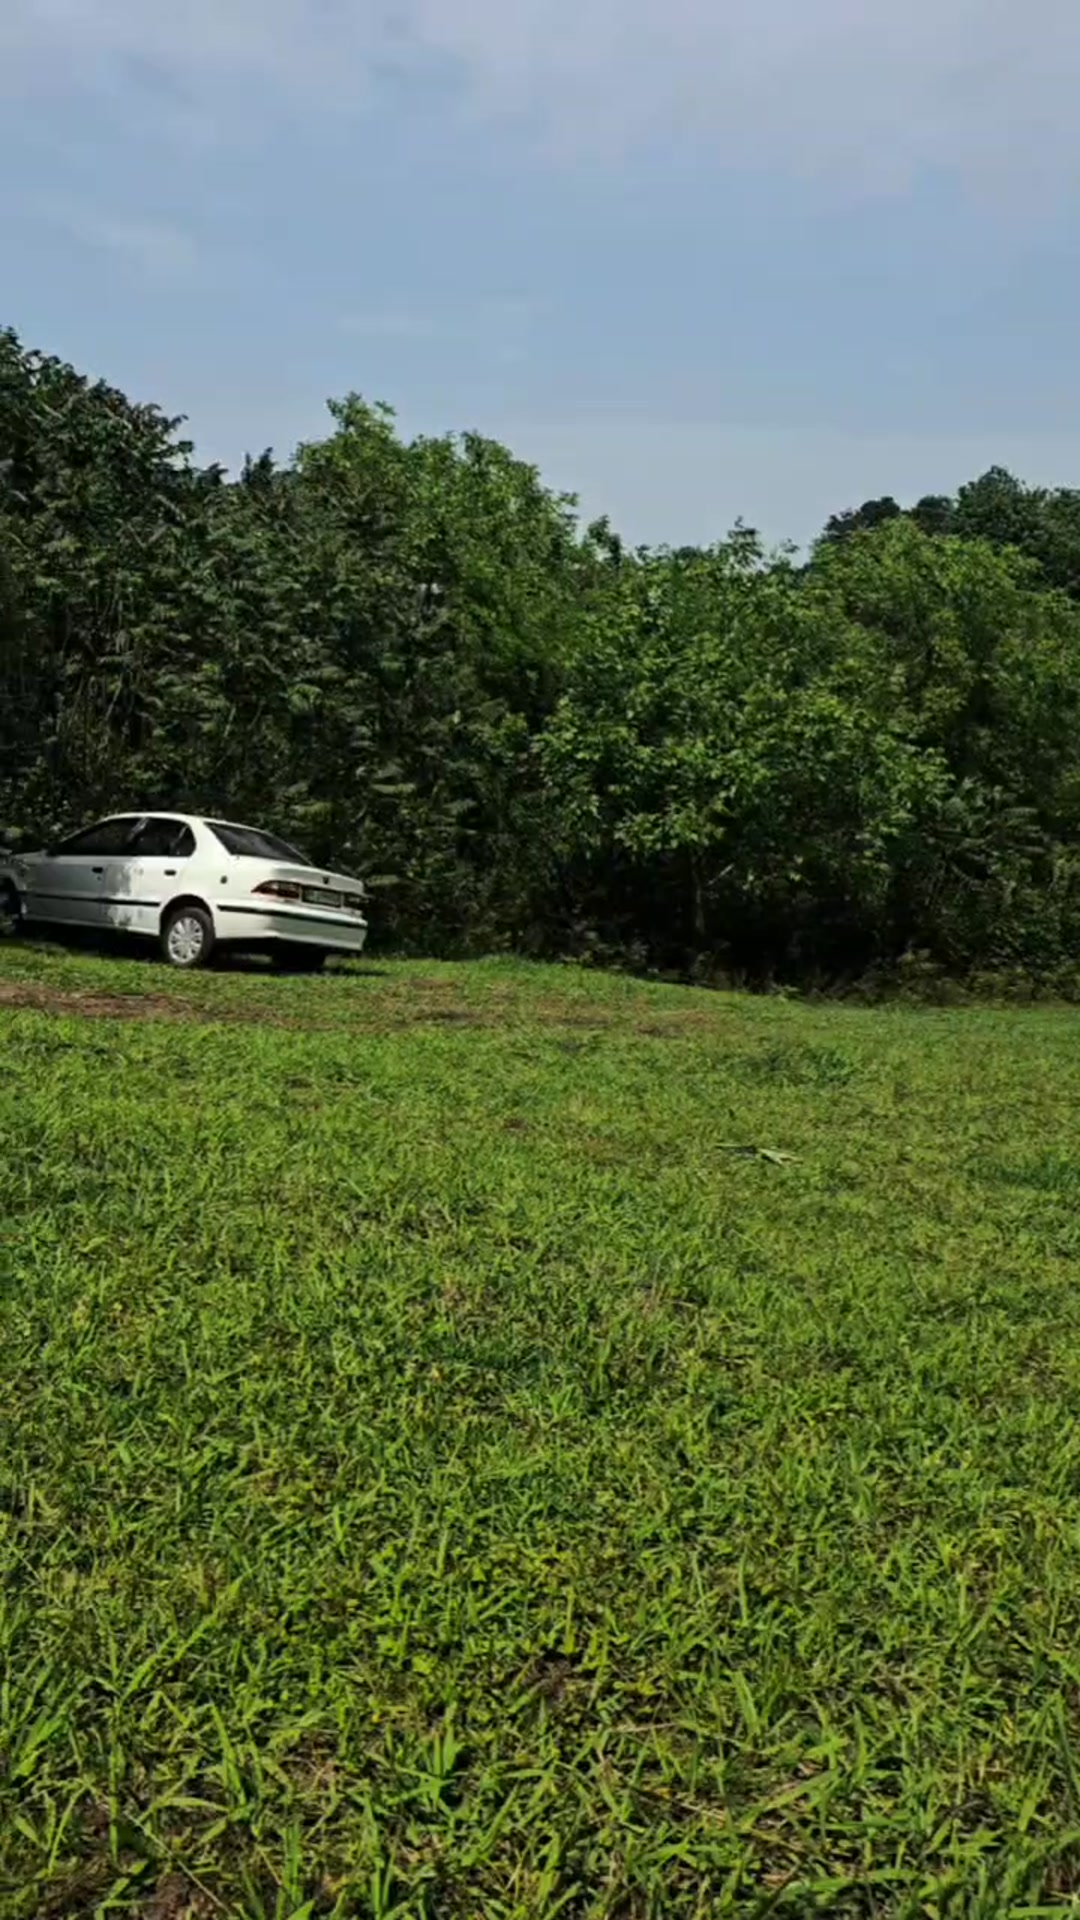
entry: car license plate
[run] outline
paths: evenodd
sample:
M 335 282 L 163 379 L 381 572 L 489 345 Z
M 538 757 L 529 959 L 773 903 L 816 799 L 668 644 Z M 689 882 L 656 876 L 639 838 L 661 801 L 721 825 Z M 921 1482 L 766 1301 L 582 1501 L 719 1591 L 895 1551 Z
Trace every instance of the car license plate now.
M 340 897 L 338 892 L 324 889 L 311 888 L 304 891 L 304 898 L 311 903 L 333 907 L 340 906 Z

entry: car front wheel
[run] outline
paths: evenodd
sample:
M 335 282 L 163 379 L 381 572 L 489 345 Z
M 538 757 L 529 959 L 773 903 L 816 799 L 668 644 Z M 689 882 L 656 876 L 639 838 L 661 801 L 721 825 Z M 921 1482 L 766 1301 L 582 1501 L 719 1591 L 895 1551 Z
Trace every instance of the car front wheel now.
M 163 957 L 170 966 L 182 970 L 193 970 L 208 963 L 214 944 L 214 928 L 209 915 L 204 908 L 191 904 L 178 906 L 167 916 L 162 930 L 161 943 Z

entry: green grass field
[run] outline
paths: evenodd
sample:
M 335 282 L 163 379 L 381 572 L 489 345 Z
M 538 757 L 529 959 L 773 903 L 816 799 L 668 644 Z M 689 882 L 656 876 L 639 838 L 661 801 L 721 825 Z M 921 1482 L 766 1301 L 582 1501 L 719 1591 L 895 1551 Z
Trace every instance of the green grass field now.
M 866 1010 L 697 993 L 539 966 L 382 964 L 309 982 L 238 971 L 181 979 L 150 963 L 15 947 L 0 955 L 0 1889 L 4 1919 L 110 1914 L 459 1920 L 674 1920 L 727 1914 L 1017 1916 L 1069 1911 L 1080 1874 L 1080 1013 Z

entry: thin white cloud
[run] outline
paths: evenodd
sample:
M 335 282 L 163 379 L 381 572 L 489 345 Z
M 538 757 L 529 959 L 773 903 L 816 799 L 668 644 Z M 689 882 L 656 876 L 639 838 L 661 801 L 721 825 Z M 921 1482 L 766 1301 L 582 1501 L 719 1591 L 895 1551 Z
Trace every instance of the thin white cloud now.
M 625 538 L 650 544 L 708 542 L 723 538 L 740 517 L 771 543 L 791 539 L 801 546 L 814 539 L 830 515 L 889 493 L 908 506 L 927 493 L 949 493 L 998 464 L 1036 485 L 1072 486 L 1080 469 L 1080 442 L 1075 434 L 1006 431 L 963 434 L 847 433 L 816 429 L 738 427 L 719 421 L 688 425 L 651 419 L 540 421 L 497 414 L 484 421 L 484 429 L 538 466 L 548 485 L 577 492 L 585 518 L 606 513 Z
M 1075 432 L 991 431 L 964 433 L 843 432 L 817 428 L 734 426 L 719 418 L 688 425 L 653 417 L 540 419 L 495 405 L 481 409 L 468 423 L 538 466 L 546 485 L 578 494 L 584 519 L 607 513 L 624 539 L 651 544 L 722 540 L 740 517 L 771 543 L 789 539 L 805 545 L 819 533 L 830 515 L 887 493 L 908 505 L 927 493 L 951 492 L 998 463 L 1035 485 L 1074 486 L 1080 466 L 1080 440 Z M 236 382 L 223 389 L 211 376 L 182 395 L 199 458 L 237 469 L 245 451 L 260 451 L 267 439 L 267 421 L 275 421 L 274 443 L 283 459 L 297 443 L 325 436 L 329 423 L 317 390 Z M 445 431 L 445 418 L 402 407 L 397 427 L 404 436 Z
M 106 208 L 37 193 L 22 202 L 23 209 L 80 246 L 111 255 L 147 276 L 175 278 L 192 272 L 198 266 L 198 250 L 192 237 L 184 230 L 167 221 L 152 216 L 113 214 Z
M 522 337 L 540 316 L 538 303 L 518 296 L 494 296 L 454 308 L 443 296 L 432 307 L 423 310 L 373 309 L 345 311 L 337 317 L 338 331 L 351 337 L 410 345 L 438 341 L 449 344 L 473 343 L 480 339 L 493 345 L 493 350 L 504 360 L 523 358 L 525 349 Z
M 442 337 L 444 330 L 437 323 L 433 315 L 417 313 L 386 311 L 343 313 L 338 320 L 339 331 L 351 337 L 405 344 L 427 343 Z
M 87 244 L 120 257 L 146 273 L 156 276 L 184 275 L 194 269 L 197 259 L 196 246 L 187 234 L 171 226 L 149 220 L 116 219 L 88 216 L 71 223 L 75 236 Z
M 1080 6 L 1069 0 L 842 0 L 395 0 L 160 0 L 2 0 L 0 71 L 16 84 L 86 85 L 115 74 L 117 63 L 146 62 L 191 91 L 240 86 L 247 115 L 279 95 L 349 108 L 366 99 L 377 70 L 437 63 L 475 112 L 517 115 L 562 153 L 618 152 L 643 139 L 691 136 L 711 145 L 721 162 L 830 177 L 871 191 L 902 187 L 923 170 L 947 171 L 979 189 L 1031 183 L 1067 186 L 1080 175 Z

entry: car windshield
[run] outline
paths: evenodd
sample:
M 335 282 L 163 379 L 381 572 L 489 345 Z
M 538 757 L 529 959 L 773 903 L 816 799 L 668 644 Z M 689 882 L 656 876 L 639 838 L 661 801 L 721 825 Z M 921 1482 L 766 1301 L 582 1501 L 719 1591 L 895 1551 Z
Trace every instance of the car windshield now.
M 283 861 L 308 867 L 312 864 L 307 855 L 271 833 L 252 828 L 208 820 L 207 825 L 230 854 L 264 860 Z

